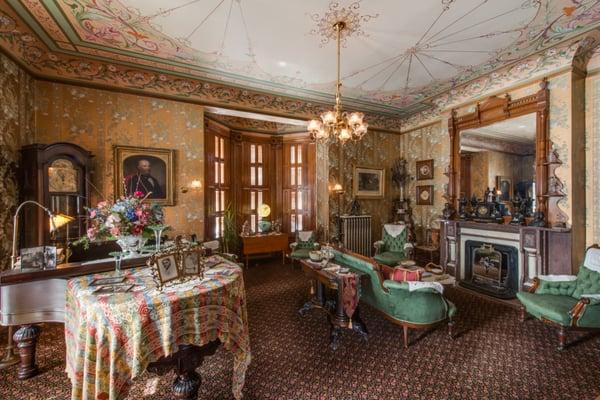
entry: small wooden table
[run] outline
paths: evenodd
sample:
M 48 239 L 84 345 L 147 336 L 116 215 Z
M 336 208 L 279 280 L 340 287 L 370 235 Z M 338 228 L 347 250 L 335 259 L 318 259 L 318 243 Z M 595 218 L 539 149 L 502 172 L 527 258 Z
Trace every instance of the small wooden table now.
M 257 234 L 250 236 L 241 236 L 243 247 L 243 253 L 245 260 L 245 266 L 248 267 L 249 256 L 254 255 L 281 252 L 282 254 L 282 261 L 285 265 L 285 254 L 289 246 L 289 242 L 288 235 L 284 233 L 269 233 L 265 234 Z
M 330 325 L 330 347 L 335 351 L 339 345 L 339 341 L 342 329 L 349 329 L 357 333 L 366 341 L 368 338 L 368 331 L 359 314 L 359 304 L 350 319 L 344 310 L 342 290 L 337 290 L 341 286 L 339 275 L 317 268 L 307 260 L 300 260 L 303 271 L 310 280 L 311 285 L 310 290 L 311 297 L 298 312 L 301 316 L 305 316 L 309 311 L 315 308 L 319 308 L 326 311 Z M 359 271 L 352 270 L 357 276 L 357 289 L 360 294 L 360 287 L 362 279 L 369 279 L 368 275 Z M 332 298 L 327 298 L 326 291 L 328 290 L 336 293 Z M 335 264 L 345 267 L 352 268 L 336 261 Z

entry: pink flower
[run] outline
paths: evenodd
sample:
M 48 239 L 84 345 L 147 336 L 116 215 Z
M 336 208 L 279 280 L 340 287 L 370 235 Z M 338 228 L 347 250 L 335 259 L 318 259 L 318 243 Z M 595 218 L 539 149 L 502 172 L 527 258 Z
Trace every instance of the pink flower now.
M 111 235 L 114 236 L 118 236 L 120 233 L 120 231 L 118 227 L 112 227 L 110 230 Z
M 140 198 L 144 196 L 144 194 L 140 191 L 136 191 L 134 194 L 134 196 Z
M 93 228 L 89 228 L 87 231 L 87 235 L 89 240 L 94 240 L 96 236 L 96 230 Z
M 107 203 L 106 201 L 101 201 L 103 202 L 99 202 L 97 206 L 98 208 L 102 208 L 106 207 Z
M 97 214 L 97 211 L 94 209 L 90 211 L 90 218 L 95 218 Z
M 142 209 L 138 209 L 135 211 L 135 215 L 138 217 L 141 217 L 143 215 L 143 211 Z

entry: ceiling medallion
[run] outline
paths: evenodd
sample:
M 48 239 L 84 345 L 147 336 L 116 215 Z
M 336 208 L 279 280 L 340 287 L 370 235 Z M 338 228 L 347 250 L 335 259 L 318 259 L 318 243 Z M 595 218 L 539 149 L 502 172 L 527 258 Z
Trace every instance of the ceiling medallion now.
M 368 22 L 370 19 L 378 17 L 379 14 L 373 15 L 360 15 L 358 11 L 362 0 L 351 3 L 346 7 L 341 7 L 340 2 L 334 1 L 330 2 L 328 10 L 322 16 L 316 13 L 311 15 L 312 20 L 318 25 L 309 32 L 314 35 L 321 36 L 321 46 L 325 45 L 331 40 L 337 40 L 338 32 L 335 27 L 336 23 L 340 22 L 344 24 L 344 28 L 341 32 L 341 41 L 345 42 L 346 38 L 354 36 L 357 37 L 364 36 L 368 36 L 361 27 L 361 23 Z
M 341 80 L 340 76 L 341 42 L 348 37 L 366 35 L 359 24 L 377 16 L 360 16 L 357 11 L 360 6 L 359 2 L 354 2 L 346 8 L 340 8 L 339 2 L 331 2 L 328 10 L 322 18 L 316 14 L 311 17 L 317 22 L 318 29 L 311 32 L 317 32 L 322 36 L 321 43 L 325 44 L 334 37 L 337 44 L 337 70 L 335 104 L 334 109 L 321 114 L 319 119 L 309 120 L 308 129 L 314 139 L 320 142 L 339 142 L 343 144 L 349 140 L 358 141 L 367 133 L 368 124 L 363 121 L 364 114 L 360 112 L 344 112 L 341 100 Z

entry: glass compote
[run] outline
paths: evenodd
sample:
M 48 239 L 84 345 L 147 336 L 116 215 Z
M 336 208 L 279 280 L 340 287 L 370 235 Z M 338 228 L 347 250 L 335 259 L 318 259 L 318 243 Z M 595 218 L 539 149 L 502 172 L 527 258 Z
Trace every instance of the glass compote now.
M 161 238 L 162 234 L 165 230 L 169 229 L 169 225 L 152 225 L 148 227 L 154 232 L 155 238 L 155 251 L 159 251 L 161 247 Z

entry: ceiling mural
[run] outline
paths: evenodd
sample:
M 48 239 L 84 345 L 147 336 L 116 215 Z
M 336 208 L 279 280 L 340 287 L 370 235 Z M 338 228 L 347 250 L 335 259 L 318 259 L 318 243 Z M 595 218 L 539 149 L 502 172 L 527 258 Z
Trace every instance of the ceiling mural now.
M 349 108 L 401 117 L 429 108 L 432 98 L 499 68 L 513 63 L 530 54 L 543 51 L 561 42 L 600 26 L 600 0 L 423 0 L 407 5 L 396 0 L 332 1 L 327 5 L 321 0 L 285 1 L 251 0 L 61 0 L 7 0 L 8 4 L 36 31 L 47 46 L 52 50 L 144 67 L 160 73 L 173 73 L 190 78 L 199 78 L 319 102 L 331 102 L 335 88 L 335 59 L 328 26 L 331 21 L 341 17 L 353 28 L 345 39 L 342 61 L 343 96 Z

